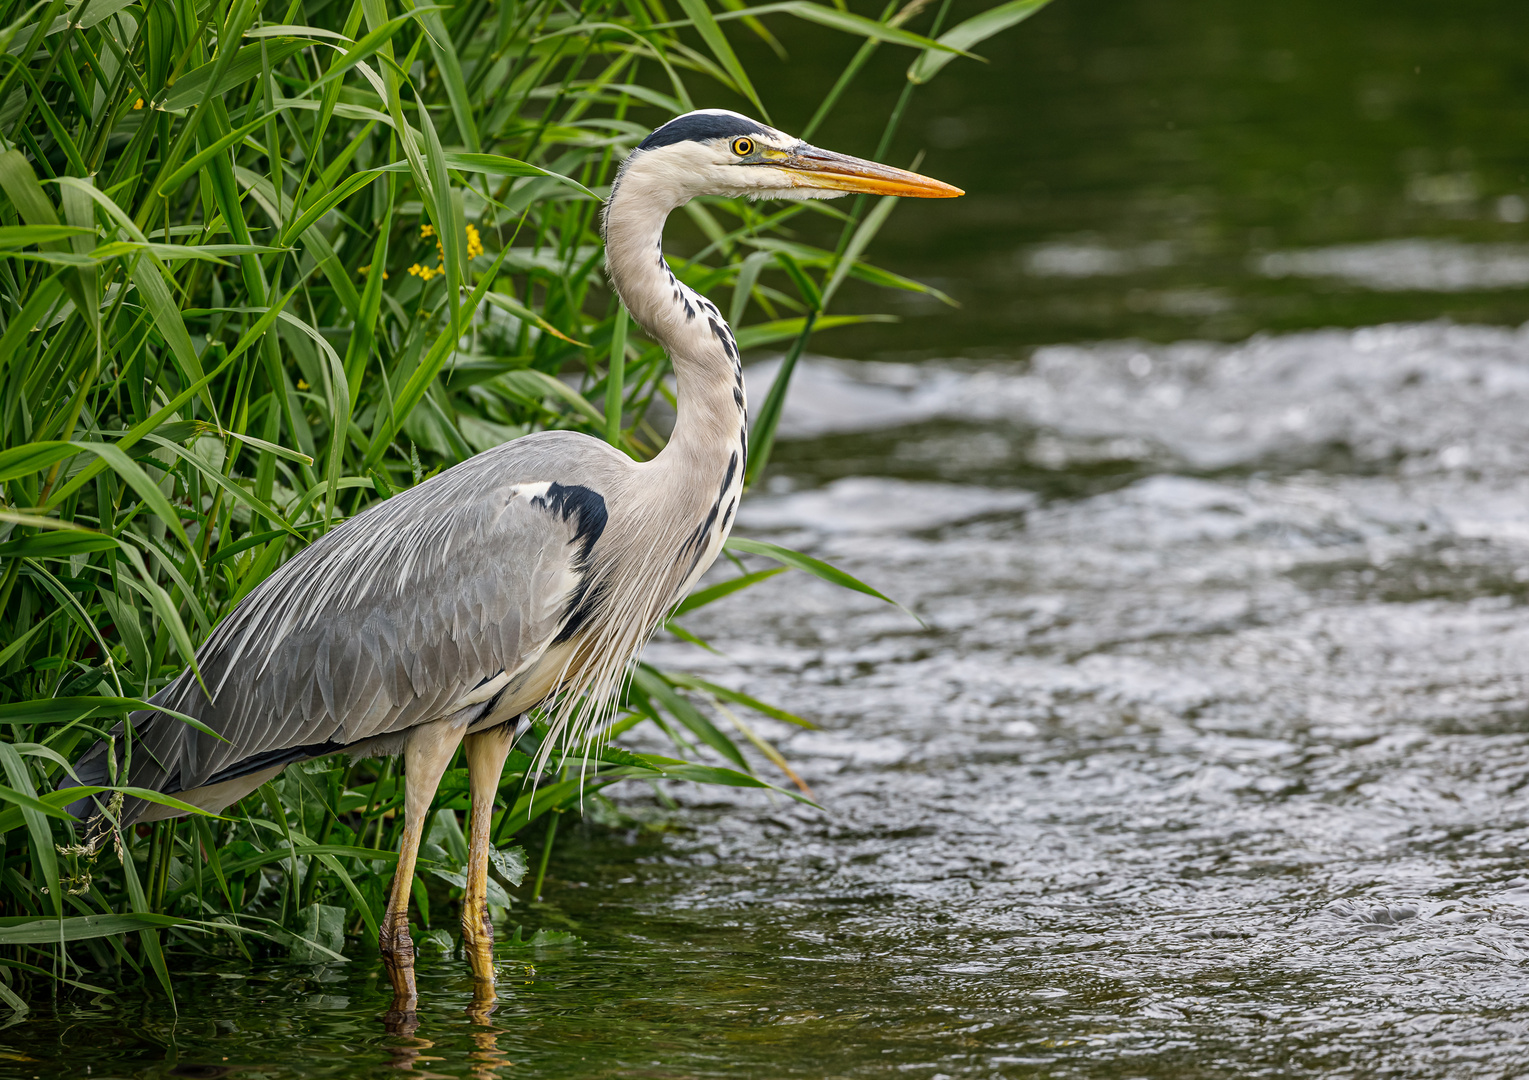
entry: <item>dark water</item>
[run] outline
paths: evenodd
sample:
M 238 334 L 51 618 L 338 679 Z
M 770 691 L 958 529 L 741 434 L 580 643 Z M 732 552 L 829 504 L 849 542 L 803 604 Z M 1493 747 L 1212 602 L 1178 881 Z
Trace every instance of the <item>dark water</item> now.
M 880 247 L 899 270 L 924 270 L 966 303 L 959 313 L 909 303 L 900 328 L 824 336 L 818 348 L 902 364 L 812 360 L 800 372 L 774 474 L 740 525 L 851 567 L 924 619 L 790 575 L 689 619 L 725 657 L 660 641 L 652 653 L 818 719 L 815 733 L 761 721 L 828 809 L 676 786 L 670 808 L 639 788 L 620 797 L 628 822 L 564 829 L 543 905 L 520 904 L 512 920 L 577 934 L 581 946 L 503 952 L 504 1003 L 487 1028 L 468 1020 L 465 965 L 435 954 L 422 962 L 423 1025 L 411 1038 L 382 1032 L 383 982 L 368 959 L 326 969 L 272 964 L 181 973 L 179 1020 L 158 997 L 73 995 L 0 1032 L 0 1076 L 357 1077 L 405 1067 L 422 1076 L 1508 1077 L 1529 1072 L 1529 369 L 1526 138 L 1529 134 L 1529 8 L 1516 4 L 1059 1 L 971 69 L 915 98 L 905 149 L 930 148 L 929 170 L 970 188 L 968 200 L 899 210 Z M 828 65 L 832 39 L 797 38 L 797 57 Z M 862 152 L 852 125 L 837 124 L 819 141 Z

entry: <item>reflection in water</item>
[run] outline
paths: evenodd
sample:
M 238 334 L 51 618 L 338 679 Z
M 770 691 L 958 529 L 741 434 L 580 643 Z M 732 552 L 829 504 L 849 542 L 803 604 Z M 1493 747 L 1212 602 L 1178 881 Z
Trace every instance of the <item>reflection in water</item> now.
M 472 1040 L 477 1048 L 467 1056 L 475 1065 L 470 1074 L 479 1080 L 487 1080 L 498 1075 L 499 1069 L 513 1064 L 498 1047 L 497 1040 L 500 1033 L 496 1030 L 491 1029 L 472 1034 Z

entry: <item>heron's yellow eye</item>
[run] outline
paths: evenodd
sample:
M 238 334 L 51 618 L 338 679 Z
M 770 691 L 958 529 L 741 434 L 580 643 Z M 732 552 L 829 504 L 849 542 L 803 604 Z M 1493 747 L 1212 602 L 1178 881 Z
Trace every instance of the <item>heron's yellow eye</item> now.
M 750 138 L 744 137 L 738 137 L 732 144 L 732 149 L 735 154 L 741 157 L 753 153 L 754 149 L 754 142 Z

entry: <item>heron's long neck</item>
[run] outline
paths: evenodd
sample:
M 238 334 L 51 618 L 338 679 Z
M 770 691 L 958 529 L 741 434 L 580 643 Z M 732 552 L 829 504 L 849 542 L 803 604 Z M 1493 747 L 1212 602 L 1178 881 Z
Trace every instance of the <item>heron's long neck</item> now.
M 737 454 L 732 468 L 740 483 L 746 454 L 747 418 L 739 354 L 734 337 L 716 306 L 677 280 L 662 256 L 662 228 L 672 204 L 634 183 L 621 184 L 608 209 L 605 229 L 609 273 L 620 297 L 641 327 L 670 354 L 677 381 L 678 415 L 669 443 L 659 457 L 678 466 L 688 465 L 702 469 L 727 468 L 730 455 Z M 732 476 L 722 487 L 731 486 Z

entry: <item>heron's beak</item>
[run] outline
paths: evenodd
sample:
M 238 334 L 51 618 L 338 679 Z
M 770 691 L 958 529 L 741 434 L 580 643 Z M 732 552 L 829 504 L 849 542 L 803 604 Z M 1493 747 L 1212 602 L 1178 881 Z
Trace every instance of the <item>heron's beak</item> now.
M 949 198 L 964 195 L 962 189 L 916 173 L 817 148 L 804 143 L 799 145 L 782 159 L 772 164 L 793 174 L 797 186 L 919 198 Z

